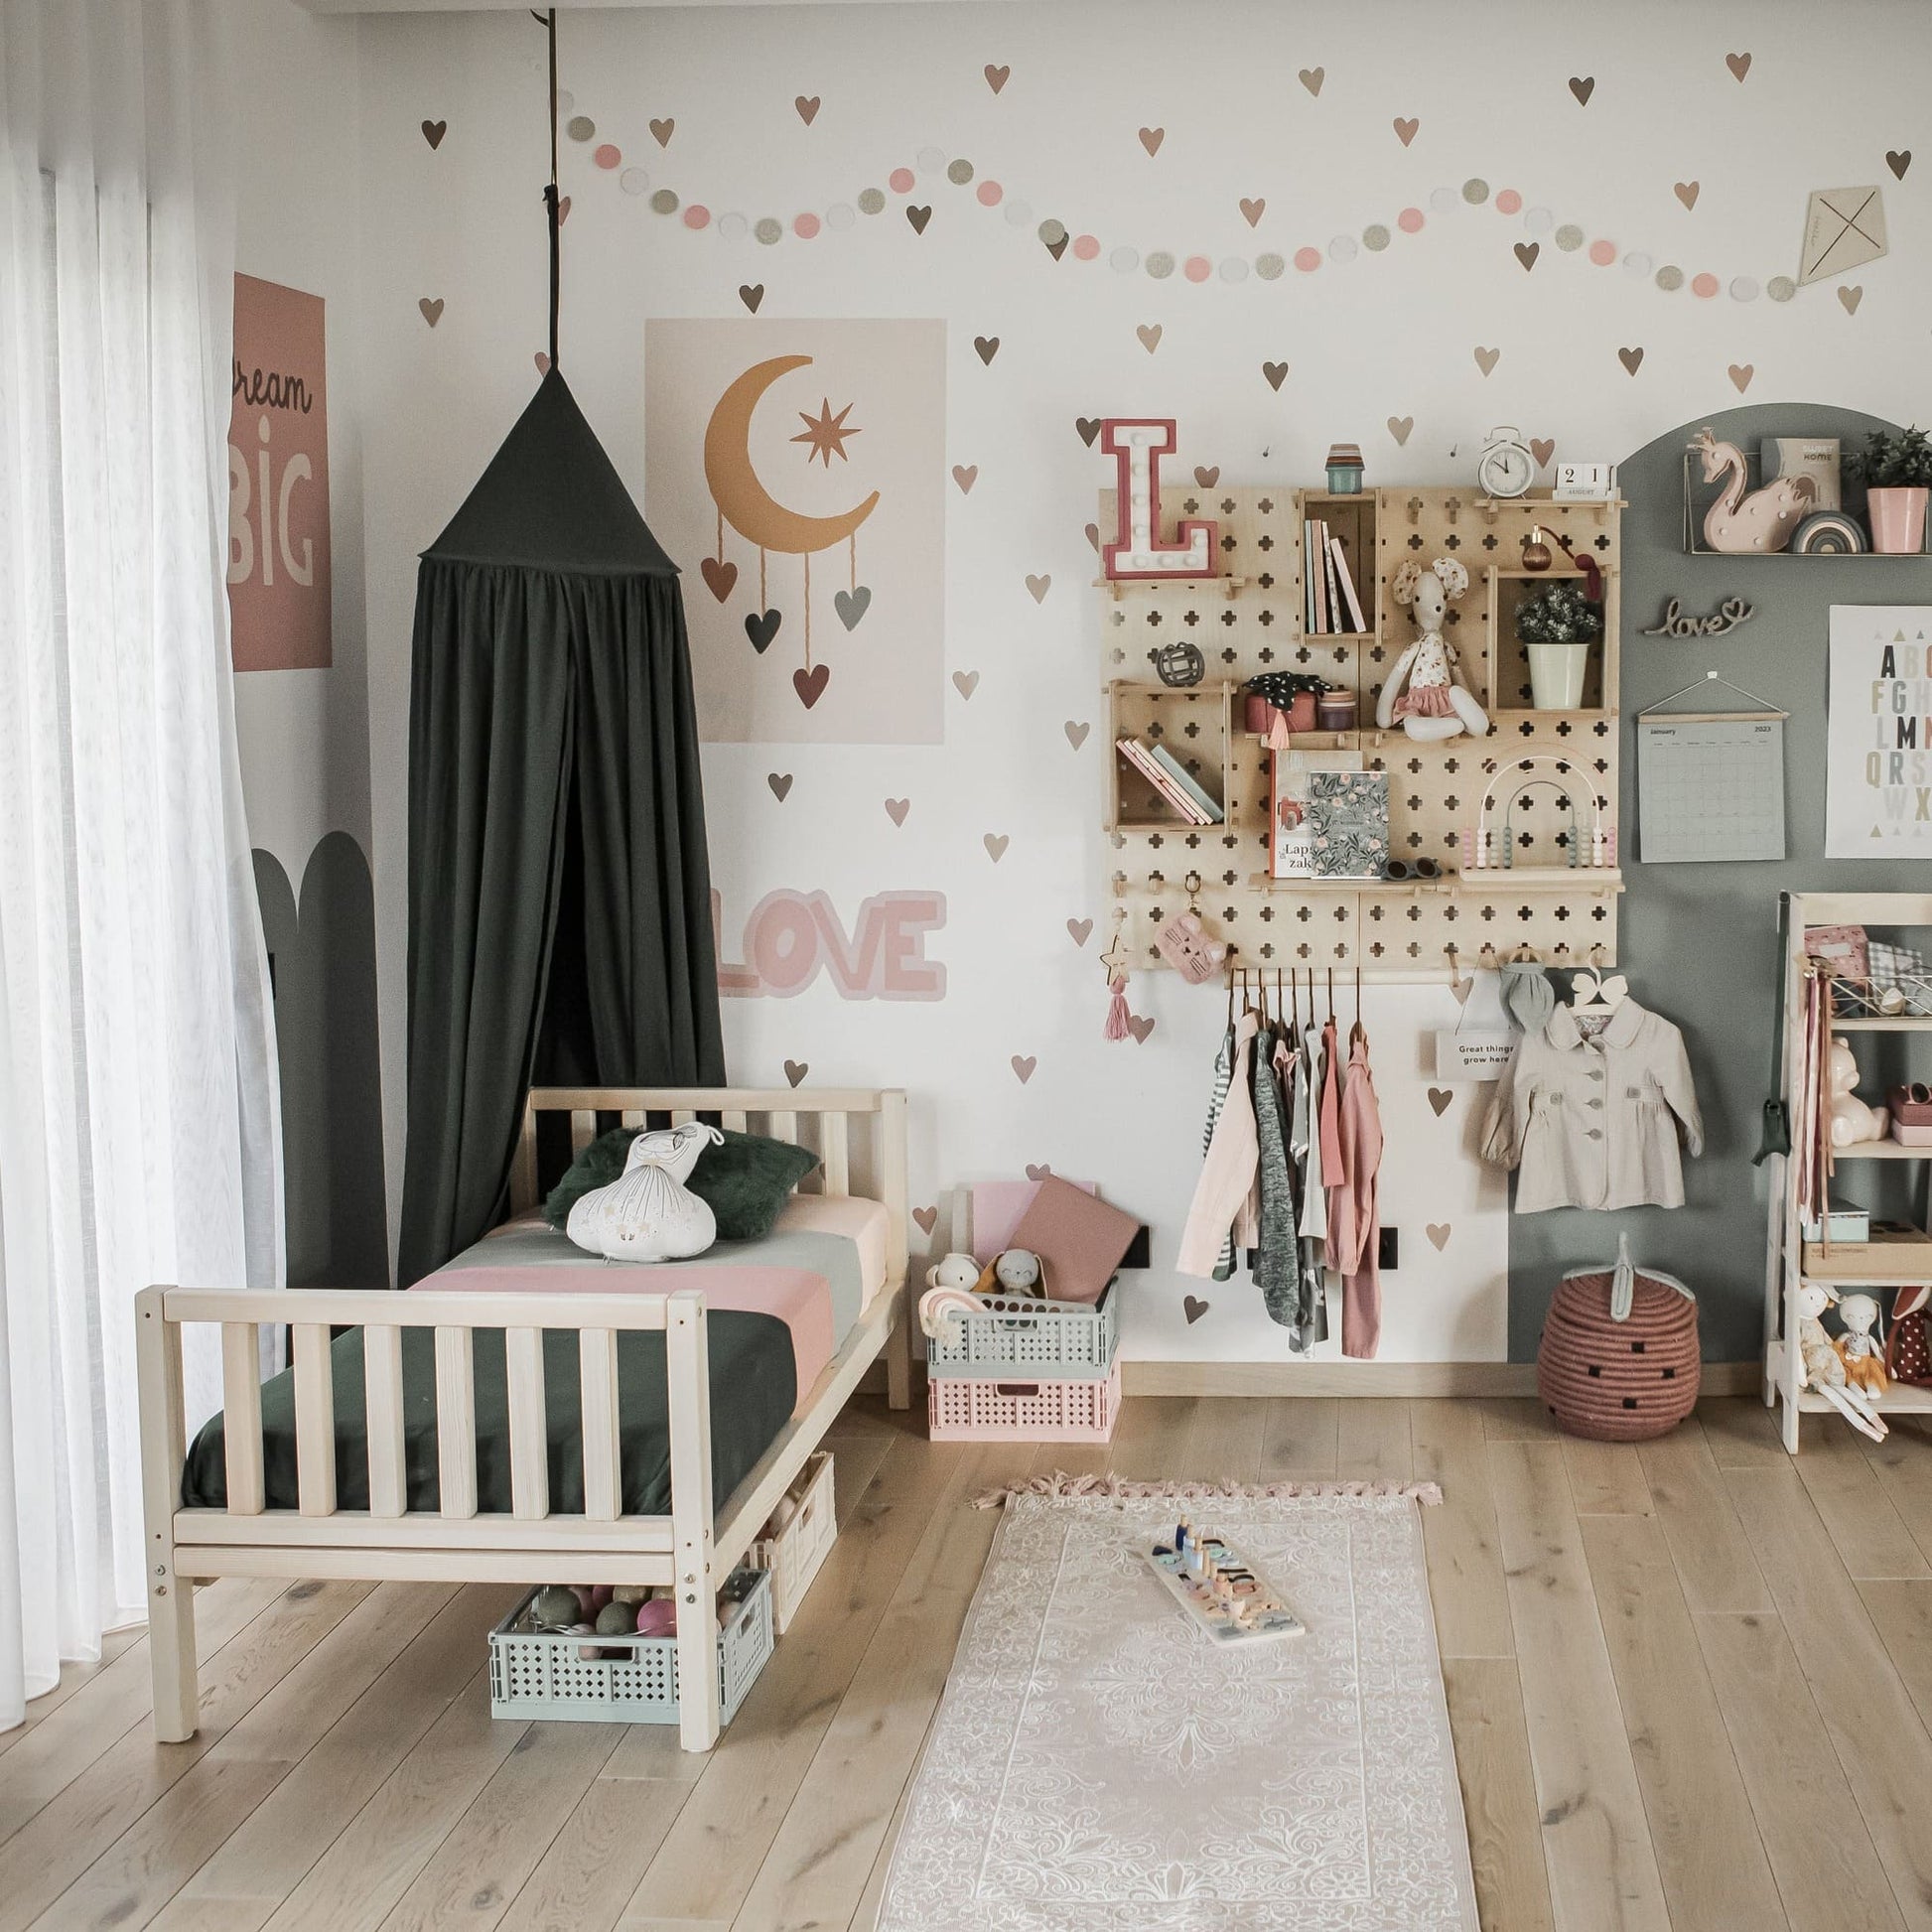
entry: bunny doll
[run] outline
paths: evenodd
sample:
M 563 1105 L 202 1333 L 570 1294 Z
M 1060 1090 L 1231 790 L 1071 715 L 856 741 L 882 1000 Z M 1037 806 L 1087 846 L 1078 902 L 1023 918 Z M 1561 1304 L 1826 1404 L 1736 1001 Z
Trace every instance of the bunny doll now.
M 1834 1290 L 1807 1281 L 1798 1290 L 1798 1320 L 1799 1388 L 1817 1391 L 1855 1427 L 1873 1440 L 1882 1440 L 1887 1432 L 1861 1380 L 1850 1377 L 1845 1358 L 1822 1324 L 1824 1309 L 1837 1299 Z
M 1850 1382 L 1873 1398 L 1884 1396 L 1889 1387 L 1882 1345 L 1874 1334 L 1880 1311 L 1876 1298 L 1863 1294 L 1845 1295 L 1839 1309 L 1842 1332 L 1835 1343 Z
M 1470 692 L 1458 680 L 1455 654 L 1442 630 L 1449 602 L 1461 598 L 1469 584 L 1467 569 L 1453 557 L 1438 557 L 1426 570 L 1414 558 L 1404 562 L 1391 578 L 1390 591 L 1397 604 L 1411 605 L 1420 635 L 1401 655 L 1376 700 L 1377 727 L 1390 730 L 1399 717 L 1408 736 L 1423 742 L 1445 741 L 1465 731 L 1480 738 L 1490 732 L 1490 720 Z

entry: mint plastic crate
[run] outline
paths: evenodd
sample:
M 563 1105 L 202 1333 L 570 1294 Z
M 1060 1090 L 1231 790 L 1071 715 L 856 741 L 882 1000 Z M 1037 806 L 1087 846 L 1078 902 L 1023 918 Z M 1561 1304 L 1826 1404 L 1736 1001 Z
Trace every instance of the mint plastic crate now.
M 1012 1298 L 988 1299 L 983 1311 L 951 1314 L 945 1333 L 927 1340 L 928 1374 L 940 1378 L 979 1378 L 999 1371 L 1014 1370 L 1061 1379 L 1105 1380 L 1112 1367 L 1118 1342 L 1115 1285 L 1110 1284 L 1096 1305 Z
M 576 1722 L 676 1724 L 678 1715 L 674 1637 L 590 1637 L 529 1629 L 527 1616 L 537 1591 L 532 1590 L 489 1635 L 491 1718 Z M 719 1632 L 716 1647 L 723 1723 L 729 1723 L 773 1651 L 774 1639 L 770 1578 L 766 1572 L 740 1568 L 727 1581 L 719 1599 L 737 1598 L 737 1610 Z

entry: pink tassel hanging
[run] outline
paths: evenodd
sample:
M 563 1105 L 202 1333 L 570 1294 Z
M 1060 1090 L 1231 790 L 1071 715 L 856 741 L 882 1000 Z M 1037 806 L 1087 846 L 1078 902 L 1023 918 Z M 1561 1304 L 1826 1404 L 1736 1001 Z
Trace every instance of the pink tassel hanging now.
M 1115 975 L 1110 979 L 1111 997 L 1102 1036 L 1111 1041 L 1118 1041 L 1129 1037 L 1129 1010 L 1126 997 L 1127 980 L 1125 975 Z
M 1280 707 L 1275 707 L 1265 742 L 1268 750 L 1279 753 L 1292 748 L 1292 735 L 1288 712 Z

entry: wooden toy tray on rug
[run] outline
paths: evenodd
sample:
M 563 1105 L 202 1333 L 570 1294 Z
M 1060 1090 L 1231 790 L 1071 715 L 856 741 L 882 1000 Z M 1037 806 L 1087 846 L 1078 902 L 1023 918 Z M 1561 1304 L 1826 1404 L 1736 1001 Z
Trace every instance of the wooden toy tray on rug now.
M 1156 1577 L 1214 1644 L 1227 1648 L 1306 1635 L 1306 1627 L 1264 1574 L 1236 1547 L 1221 1537 L 1203 1534 L 1197 1539 L 1200 1549 L 1224 1573 L 1247 1579 L 1258 1587 L 1260 1601 L 1269 1606 L 1251 1613 L 1247 1620 L 1238 1619 L 1206 1581 L 1186 1573 L 1180 1556 L 1167 1543 L 1136 1547 Z

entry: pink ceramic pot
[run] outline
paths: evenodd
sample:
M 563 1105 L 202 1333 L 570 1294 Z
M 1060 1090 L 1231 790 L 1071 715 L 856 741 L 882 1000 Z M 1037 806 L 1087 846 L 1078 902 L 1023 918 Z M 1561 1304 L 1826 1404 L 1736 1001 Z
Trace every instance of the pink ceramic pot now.
M 1885 554 L 1911 554 L 1923 549 L 1929 489 L 1923 486 L 1873 487 L 1866 492 L 1873 551 Z

